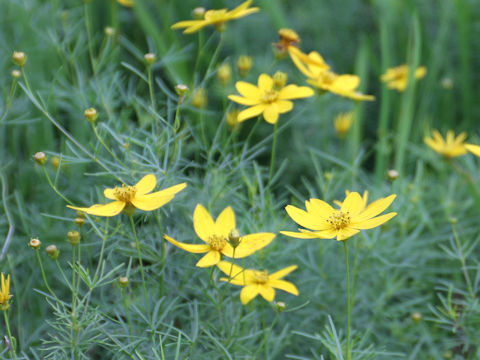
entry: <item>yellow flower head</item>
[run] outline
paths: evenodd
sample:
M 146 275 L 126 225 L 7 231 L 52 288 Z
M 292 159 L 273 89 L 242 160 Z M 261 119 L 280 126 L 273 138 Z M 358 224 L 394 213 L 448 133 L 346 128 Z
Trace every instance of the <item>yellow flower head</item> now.
M 308 78 L 316 79 L 318 77 L 325 71 L 330 68 L 323 58 L 318 52 L 314 51 L 310 52 L 308 55 L 300 51 L 298 48 L 291 46 L 288 50 L 290 57 L 298 69 Z
M 391 89 L 395 89 L 401 92 L 405 90 L 408 84 L 408 79 L 409 67 L 406 65 L 401 65 L 396 67 L 390 68 L 381 76 L 381 80 L 387 83 L 387 87 Z M 414 73 L 414 79 L 420 79 L 424 77 L 427 71 L 426 67 L 423 66 L 416 69 Z
M 286 28 L 283 28 L 278 31 L 280 38 L 278 42 L 273 44 L 276 56 L 279 58 L 283 58 L 287 53 L 289 46 L 297 47 L 301 40 L 298 34 L 294 30 Z
M 243 17 L 259 11 L 258 7 L 249 8 L 249 7 L 253 0 L 248 0 L 243 3 L 231 11 L 227 11 L 227 9 L 209 10 L 204 13 L 203 19 L 182 21 L 175 24 L 171 27 L 173 29 L 186 28 L 182 33 L 189 34 L 194 33 L 207 26 L 212 25 L 219 31 L 224 31 L 225 23 L 228 21 Z
M 354 117 L 354 113 L 352 112 L 349 112 L 337 115 L 334 119 L 334 126 L 337 133 L 340 138 L 346 137 L 345 136 L 351 127 L 353 123 Z
M 118 3 L 126 7 L 133 7 L 134 3 L 134 0 L 117 0 Z
M 179 242 L 167 235 L 163 235 L 165 239 L 174 245 L 186 251 L 193 253 L 207 253 L 197 262 L 196 266 L 201 267 L 209 267 L 217 264 L 220 262 L 222 255 L 232 258 L 243 258 L 268 245 L 274 238 L 276 234 L 270 233 L 257 233 L 241 236 L 238 245 L 234 248 L 229 242 L 229 236 L 236 228 L 235 215 L 232 208 L 228 207 L 223 210 L 215 221 L 212 218 L 208 211 L 199 203 L 195 208 L 193 216 L 194 228 L 198 236 L 206 244 L 188 244 Z
M 185 188 L 188 184 L 182 183 L 153 193 L 149 193 L 156 187 L 156 177 L 152 174 L 148 174 L 141 179 L 136 185 L 132 186 L 123 185 L 119 187 L 104 189 L 104 197 L 115 201 L 105 204 L 96 204 L 87 208 L 83 207 L 76 207 L 67 205 L 67 207 L 92 215 L 109 217 L 117 215 L 127 206 L 146 211 L 151 211 L 159 208 L 172 200 L 176 194 Z
M 366 207 L 366 203 L 369 193 L 365 193 L 363 197 L 358 192 L 349 192 L 343 202 L 338 203 L 340 209 L 335 209 L 327 203 L 321 200 L 313 198 L 305 202 L 306 211 L 290 205 L 285 208 L 288 214 L 298 225 L 311 230 L 299 229 L 299 232 L 281 231 L 282 234 L 293 237 L 306 239 L 311 238 L 320 238 L 325 239 L 336 238 L 338 241 L 345 240 L 358 233 L 360 230 L 373 228 L 381 225 L 389 220 L 397 214 L 393 212 L 378 216 L 392 203 L 396 196 L 395 194 L 377 200 Z
M 10 288 L 10 275 L 8 275 L 6 281 L 5 278 L 4 273 L 1 273 L 1 279 L 0 300 L 0 310 L 3 311 L 7 310 L 10 306 L 9 301 L 12 296 L 9 292 Z
M 297 269 L 296 265 L 289 266 L 270 275 L 265 271 L 249 269 L 244 269 L 237 265 L 225 261 L 221 261 L 217 265 L 220 270 L 228 276 L 228 278 L 220 278 L 221 281 L 225 281 L 235 285 L 243 286 L 240 296 L 242 304 L 246 305 L 249 302 L 259 294 L 270 303 L 275 299 L 275 288 L 288 292 L 295 295 L 299 294 L 298 290 L 295 285 L 282 279 L 284 277 L 293 271 Z
M 448 130 L 445 140 L 440 133 L 436 130 L 433 131 L 433 137 L 425 137 L 424 142 L 431 148 L 438 153 L 447 158 L 452 158 L 457 157 L 463 155 L 467 153 L 467 149 L 464 142 L 467 136 L 465 132 L 460 133 L 456 138 L 453 130 Z
M 480 157 L 480 146 L 472 144 L 465 144 L 466 149 L 475 155 L 479 157 Z
M 246 82 L 240 81 L 236 83 L 236 89 L 243 96 L 233 95 L 228 95 L 229 99 L 240 104 L 249 106 L 250 107 L 240 112 L 238 116 L 238 121 L 241 122 L 259 115 L 263 114 L 264 120 L 271 124 L 275 124 L 278 120 L 278 115 L 293 110 L 293 104 L 290 100 L 313 96 L 314 92 L 311 88 L 303 86 L 299 86 L 291 84 L 281 88 L 276 88 L 273 78 L 266 74 L 261 74 L 258 79 L 258 87 L 252 84 Z

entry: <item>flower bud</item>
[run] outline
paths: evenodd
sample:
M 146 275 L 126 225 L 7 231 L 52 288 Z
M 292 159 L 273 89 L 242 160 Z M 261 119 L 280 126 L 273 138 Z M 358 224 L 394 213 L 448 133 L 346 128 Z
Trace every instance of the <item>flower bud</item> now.
M 458 223 L 458 219 L 455 217 L 451 217 L 448 219 L 451 224 L 454 225 Z
M 241 238 L 239 231 L 236 229 L 232 229 L 234 230 L 231 230 L 228 236 L 227 240 L 233 248 L 235 248 L 240 244 Z
M 278 312 L 280 313 L 284 311 L 286 307 L 286 304 L 283 302 L 280 301 L 275 303 L 275 307 L 277 311 Z
M 199 20 L 203 19 L 206 11 L 206 9 L 202 7 L 196 7 L 195 9 L 194 7 L 193 14 L 194 18 Z
M 182 84 L 178 84 L 175 86 L 175 90 L 178 96 L 183 97 L 188 91 L 188 87 L 186 85 Z
M 280 29 L 278 33 L 280 37 L 279 41 L 277 43 L 273 43 L 274 52 L 275 58 L 279 59 L 283 59 L 287 54 L 289 46 L 297 46 L 300 41 L 300 37 L 298 35 L 294 30 L 290 29 L 282 28 L 284 29 Z
M 14 79 L 17 79 L 21 77 L 21 72 L 19 70 L 15 69 L 16 70 L 12 70 L 11 74 Z
M 239 125 L 238 119 L 238 115 L 240 111 L 237 109 L 236 109 L 229 111 L 226 115 L 226 119 L 227 123 L 231 129 L 232 129 L 238 125 Z
M 86 217 L 85 213 L 79 210 L 77 210 L 77 217 L 85 219 Z
M 24 52 L 20 52 L 14 51 L 12 57 L 13 60 L 18 66 L 23 67 L 27 60 L 27 57 L 25 53 Z
M 398 171 L 394 169 L 390 169 L 389 171 L 388 169 L 387 175 L 389 180 L 393 181 L 397 179 L 399 175 Z
M 411 315 L 412 320 L 416 323 L 419 323 L 421 321 L 422 317 L 421 313 L 419 312 L 413 312 Z
M 220 82 L 223 86 L 226 86 L 230 80 L 231 79 L 232 71 L 231 66 L 227 63 L 225 63 L 221 66 L 220 66 L 217 72 L 217 77 Z
M 80 241 L 80 233 L 77 231 L 69 231 L 67 234 L 67 236 L 69 243 L 73 246 L 77 245 Z
M 58 248 L 54 245 L 49 245 L 48 247 L 47 245 L 46 251 L 47 255 L 54 260 L 57 260 L 59 256 L 59 252 Z
M 192 97 L 192 105 L 197 108 L 204 108 L 207 106 L 208 100 L 206 92 L 204 89 L 200 89 L 196 90 Z
M 450 78 L 446 77 L 441 80 L 441 84 L 444 89 L 447 90 L 451 90 L 453 87 L 453 80 Z
M 38 165 L 44 166 L 47 160 L 47 157 L 45 153 L 41 152 L 37 152 L 34 156 L 34 158 Z
M 346 135 L 350 129 L 353 123 L 354 117 L 354 113 L 352 112 L 348 112 L 346 113 L 338 114 L 334 119 L 334 127 L 337 134 L 341 139 L 345 138 Z
M 156 55 L 153 53 L 146 53 L 144 56 L 144 60 L 147 65 L 147 66 L 151 66 L 156 60 Z
M 50 161 L 51 164 L 54 169 L 57 170 L 60 164 L 60 158 L 56 156 L 53 156 Z
M 274 74 L 273 78 L 274 86 L 277 90 L 281 90 L 286 84 L 288 76 L 287 74 L 279 71 L 278 71 Z
M 37 238 L 32 238 L 29 242 L 29 246 L 34 249 L 36 250 L 40 248 L 41 244 L 41 241 Z
M 74 219 L 75 224 L 79 227 L 82 227 L 84 225 L 85 221 L 85 219 L 81 217 L 78 217 Z
M 118 279 L 118 284 L 119 282 L 120 287 L 124 288 L 128 286 L 129 282 L 129 281 L 128 277 L 124 276 L 123 276 Z
M 245 56 L 240 56 L 237 63 L 237 68 L 241 77 L 243 77 L 247 76 L 253 64 L 253 60 L 252 57 L 243 55 Z
M 115 35 L 115 28 L 111 27 L 106 27 L 104 31 L 107 36 L 111 36 Z
M 92 107 L 90 108 L 89 108 L 84 111 L 84 115 L 87 120 L 91 123 L 93 123 L 97 120 L 98 114 L 96 109 Z

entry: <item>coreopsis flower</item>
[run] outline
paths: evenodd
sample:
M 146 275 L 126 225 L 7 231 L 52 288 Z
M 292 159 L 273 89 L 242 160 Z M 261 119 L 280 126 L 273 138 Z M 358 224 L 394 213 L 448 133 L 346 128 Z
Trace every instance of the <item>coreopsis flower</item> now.
M 181 21 L 171 26 L 172 29 L 186 28 L 182 33 L 189 34 L 194 33 L 207 26 L 212 25 L 219 31 L 223 31 L 225 27 L 226 22 L 246 16 L 259 11 L 258 7 L 249 8 L 249 7 L 253 0 L 248 0 L 243 3 L 231 11 L 227 11 L 227 9 L 209 10 L 205 11 L 203 19 L 193 20 Z
M 338 95 L 360 101 L 372 101 L 376 98 L 371 95 L 366 95 L 356 91 L 360 84 L 360 78 L 356 75 L 345 74 L 341 75 L 332 72 L 319 53 L 315 52 L 312 52 L 307 55 L 294 47 L 289 47 L 289 53 L 292 60 L 299 70 L 308 78 L 307 82 L 321 90 L 331 92 Z
M 152 174 L 148 174 L 141 179 L 136 185 L 130 186 L 123 185 L 118 187 L 104 189 L 104 197 L 115 201 L 105 204 L 98 204 L 88 207 L 76 207 L 67 205 L 67 207 L 92 215 L 110 217 L 118 214 L 125 209 L 138 209 L 146 211 L 151 211 L 159 208 L 172 200 L 177 193 L 184 189 L 188 185 L 184 182 L 153 193 L 150 192 L 156 187 L 156 177 Z
M 278 42 L 272 44 L 274 48 L 276 58 L 281 58 L 285 57 L 290 46 L 297 47 L 301 40 L 298 34 L 294 30 L 286 28 L 283 28 L 278 31 L 280 38 Z
M 298 295 L 299 293 L 295 285 L 282 279 L 284 277 L 293 271 L 297 269 L 297 265 L 292 265 L 269 275 L 267 271 L 248 269 L 244 269 L 237 265 L 225 261 L 221 261 L 217 265 L 220 270 L 228 276 L 228 278 L 220 278 L 221 281 L 225 281 L 238 286 L 243 286 L 240 296 L 241 302 L 245 305 L 253 299 L 259 294 L 268 302 L 272 302 L 275 297 L 275 288 L 285 291 L 294 295 Z
M 401 65 L 396 67 L 390 68 L 381 76 L 381 80 L 386 83 L 388 88 L 397 90 L 403 92 L 406 88 L 408 84 L 409 67 L 406 65 Z M 414 75 L 414 79 L 420 79 L 424 77 L 427 71 L 426 67 L 422 66 L 415 70 Z
M 195 209 L 193 215 L 194 229 L 198 237 L 206 244 L 188 244 L 179 242 L 167 235 L 163 235 L 165 239 L 174 245 L 186 251 L 193 253 L 207 253 L 195 265 L 199 267 L 209 267 L 219 263 L 223 255 L 232 258 L 243 258 L 268 245 L 274 238 L 276 234 L 270 233 L 257 233 L 241 236 L 233 244 L 231 240 L 231 233 L 236 231 L 236 224 L 234 211 L 230 206 L 223 210 L 214 222 L 209 212 L 199 203 Z
M 344 201 L 338 204 L 340 208 L 336 209 L 322 200 L 313 198 L 309 200 L 305 201 L 306 211 L 291 205 L 286 206 L 286 210 L 289 216 L 298 224 L 307 229 L 298 229 L 300 232 L 281 231 L 282 234 L 292 237 L 307 239 L 312 238 L 319 238 L 326 239 L 335 238 L 339 241 L 345 240 L 356 234 L 361 230 L 378 227 L 389 220 L 394 217 L 397 213 L 393 212 L 378 216 L 381 213 L 392 203 L 397 195 L 393 194 L 385 198 L 381 198 L 366 206 L 366 201 L 368 194 L 363 196 L 356 192 L 349 192 Z
M 457 157 L 463 155 L 467 153 L 467 149 L 464 142 L 467 136 L 465 132 L 460 133 L 456 138 L 453 130 L 448 130 L 445 140 L 442 136 L 437 130 L 432 130 L 433 137 L 424 137 L 424 142 L 432 149 L 446 158 L 452 158 Z
M 354 113 L 352 112 L 346 112 L 348 113 L 344 113 L 337 115 L 334 119 L 334 126 L 337 133 L 340 138 L 344 138 L 346 134 L 347 134 L 353 123 L 354 117 Z
M 281 88 L 275 87 L 275 82 L 268 74 L 261 74 L 258 79 L 258 86 L 242 81 L 236 82 L 236 89 L 243 96 L 233 95 L 228 95 L 229 99 L 240 104 L 249 106 L 250 107 L 240 112 L 238 116 L 238 121 L 242 122 L 250 118 L 263 114 L 264 120 L 271 124 L 275 124 L 278 120 L 279 115 L 293 110 L 293 104 L 290 100 L 313 96 L 314 92 L 311 88 L 304 86 L 299 86 L 292 84 L 287 85 Z
M 9 292 L 10 290 L 10 275 L 7 276 L 6 281 L 5 278 L 4 273 L 1 273 L 1 279 L 0 300 L 0 310 L 2 311 L 6 311 L 9 307 L 10 306 L 9 301 L 12 296 Z
M 479 157 L 480 157 L 480 146 L 472 144 L 465 144 L 466 149 L 475 155 Z
M 126 7 L 133 7 L 134 3 L 134 0 L 117 0 L 118 3 Z

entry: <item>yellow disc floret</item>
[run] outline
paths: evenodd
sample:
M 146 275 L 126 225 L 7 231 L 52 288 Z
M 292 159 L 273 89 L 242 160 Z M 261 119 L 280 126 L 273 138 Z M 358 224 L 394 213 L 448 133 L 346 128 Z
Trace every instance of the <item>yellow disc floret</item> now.
M 340 230 L 345 228 L 350 224 L 351 220 L 348 210 L 347 212 L 338 211 L 334 213 L 326 220 L 326 221 L 331 224 L 332 227 L 336 230 Z
M 208 239 L 209 244 L 211 248 L 215 250 L 220 251 L 224 248 L 227 242 L 224 236 L 218 235 L 211 235 Z
M 114 190 L 114 196 L 119 200 L 126 203 L 130 203 L 131 200 L 134 199 L 136 194 L 137 190 L 135 186 L 127 186 L 123 185 L 120 187 L 115 187 Z
M 260 284 L 264 284 L 268 282 L 269 278 L 267 271 L 263 270 L 264 271 L 258 270 L 253 270 L 252 273 L 254 280 L 255 283 Z

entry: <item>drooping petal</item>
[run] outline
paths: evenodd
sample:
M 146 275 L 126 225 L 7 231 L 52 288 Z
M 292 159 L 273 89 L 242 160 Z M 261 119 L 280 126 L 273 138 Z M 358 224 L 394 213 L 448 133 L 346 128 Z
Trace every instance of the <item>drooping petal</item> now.
M 249 98 L 243 97 L 236 95 L 229 95 L 228 98 L 229 99 L 233 101 L 242 105 L 251 106 L 257 105 L 257 104 L 261 103 L 261 101 L 253 98 Z
M 252 254 L 258 250 L 263 248 L 272 242 L 275 237 L 275 233 L 254 233 L 241 237 L 240 242 L 234 252 L 232 247 L 230 254 L 225 254 L 225 247 L 222 252 L 227 256 L 237 258 L 243 258 L 248 256 Z
M 258 285 L 258 290 L 260 294 L 266 301 L 271 302 L 274 300 L 275 296 L 275 289 L 267 284 L 260 284 L 262 285 Z
M 176 246 L 182 249 L 191 253 L 204 253 L 210 251 L 210 246 L 205 244 L 188 244 L 176 241 L 176 240 L 167 235 L 164 235 L 164 238 L 171 243 Z
M 216 230 L 215 223 L 212 218 L 208 211 L 201 204 L 197 204 L 193 215 L 194 229 L 199 238 L 204 241 L 208 243 L 208 238 L 212 235 L 214 235 Z
M 351 222 L 350 227 L 357 229 L 367 229 L 374 228 L 381 225 L 397 215 L 397 213 L 393 212 L 387 214 L 369 219 L 358 222 L 352 223 Z
M 351 223 L 358 223 L 378 215 L 379 214 L 389 207 L 396 197 L 397 195 L 393 194 L 387 197 L 379 199 L 368 205 L 366 209 L 357 216 L 351 218 Z
M 233 209 L 229 206 L 223 210 L 219 215 L 216 220 L 215 225 L 215 234 L 225 236 L 223 237 L 227 238 L 229 234 L 236 226 L 235 215 Z
M 314 95 L 314 90 L 309 87 L 303 86 L 299 86 L 292 84 L 286 86 L 282 89 L 281 90 L 279 94 L 279 99 L 286 100 L 304 98 L 309 97 Z
M 181 183 L 176 185 L 175 185 L 161 190 L 150 194 L 145 195 L 145 196 L 149 196 L 156 197 L 156 196 L 160 197 L 173 196 L 188 186 L 187 185 L 186 183 Z
M 265 110 L 264 108 L 263 116 L 265 120 L 266 121 L 271 124 L 275 124 L 278 120 L 279 114 L 278 108 L 276 103 L 270 103 L 272 104 L 265 105 Z
M 114 194 L 115 192 L 115 190 L 111 188 L 106 188 L 104 191 L 104 196 L 109 199 L 113 200 L 117 200 L 117 199 Z
M 363 200 L 359 193 L 357 192 L 350 192 L 346 197 L 344 201 L 342 202 L 341 211 L 345 213 L 349 213 L 351 217 L 355 216 L 363 210 L 364 206 Z
M 296 265 L 291 265 L 269 275 L 269 279 L 278 280 L 284 277 L 298 268 L 298 266 Z
M 315 237 L 325 239 L 331 239 L 337 236 L 338 232 L 338 230 L 336 230 L 333 228 L 330 229 L 319 231 L 314 232 L 313 234 L 315 234 Z M 298 229 L 303 233 L 306 232 L 302 229 Z
M 256 105 L 248 108 L 242 111 L 238 114 L 237 119 L 240 123 L 246 120 L 257 116 L 261 114 L 262 114 L 265 109 L 266 105 L 262 103 L 263 104 Z
M 244 97 L 250 99 L 255 99 L 260 100 L 262 94 L 258 87 L 254 85 L 247 82 L 241 81 L 237 81 L 239 82 L 236 82 L 235 86 L 238 92 Z
M 135 185 L 136 191 L 137 189 L 136 195 L 144 195 L 150 192 L 155 188 L 156 184 L 156 179 L 155 175 L 151 174 L 149 174 L 145 176 Z
M 283 280 L 274 280 L 269 282 L 270 285 L 274 288 L 276 288 L 298 296 L 299 292 L 295 285 L 287 281 Z
M 220 252 L 212 249 L 197 262 L 196 266 L 199 267 L 208 267 L 213 266 L 219 263 L 221 259 L 221 255 Z
M 126 204 L 125 202 L 119 201 L 115 201 L 107 204 L 96 204 L 90 207 L 76 207 L 67 205 L 67 207 L 84 212 L 91 215 L 102 216 L 110 217 L 118 214 L 122 211 Z
M 274 84 L 273 80 L 269 75 L 265 74 L 261 74 L 258 79 L 258 88 L 259 88 L 261 92 L 266 92 L 272 90 Z
M 138 196 L 131 200 L 132 205 L 141 210 L 146 211 L 152 211 L 157 209 L 161 207 L 171 201 L 174 197 L 174 195 L 162 196 L 158 196 L 151 194 L 148 195 Z
M 253 285 L 248 285 L 246 286 L 241 290 L 240 297 L 242 304 L 245 305 L 249 303 L 252 299 L 256 297 L 259 293 L 260 292 L 259 285 L 255 284 L 251 284 Z
M 281 234 L 291 237 L 295 238 L 304 239 L 309 239 L 318 238 L 318 237 L 315 233 L 309 232 L 300 232 L 284 231 L 280 231 Z
M 289 216 L 299 225 L 305 228 L 316 230 L 323 230 L 328 229 L 329 225 L 324 219 L 317 217 L 310 213 L 291 205 L 287 205 L 285 209 Z

